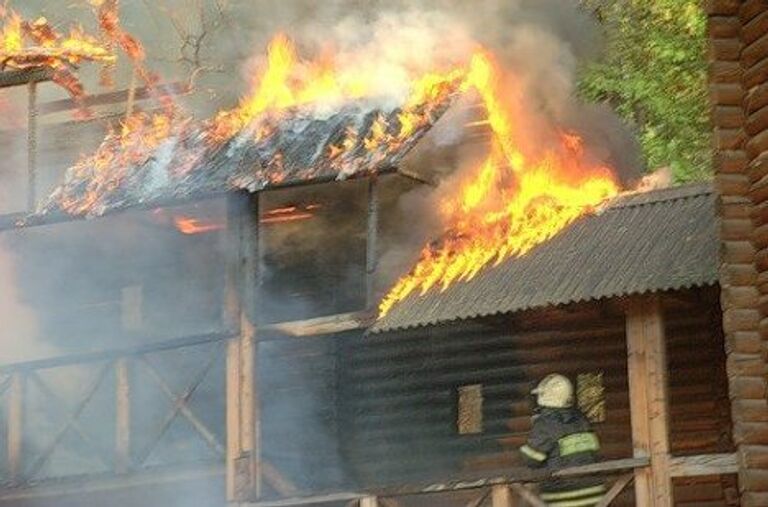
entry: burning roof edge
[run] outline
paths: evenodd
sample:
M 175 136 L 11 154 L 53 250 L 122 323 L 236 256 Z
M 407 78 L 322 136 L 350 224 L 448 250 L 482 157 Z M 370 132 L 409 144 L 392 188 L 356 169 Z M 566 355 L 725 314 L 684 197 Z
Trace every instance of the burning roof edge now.
M 301 186 L 307 186 L 340 181 L 349 181 L 392 174 L 398 174 L 413 180 L 414 176 L 407 173 L 402 173 L 397 166 L 393 166 L 376 170 L 375 174 L 371 172 L 361 172 L 342 179 L 332 175 L 305 180 L 296 180 L 273 184 L 253 190 L 235 187 L 224 190 L 194 193 L 177 197 L 169 196 L 159 199 L 153 199 L 140 202 L 136 202 L 129 206 L 112 208 L 99 215 L 73 215 L 60 211 L 41 213 L 34 213 L 20 212 L 0 215 L 0 232 L 8 230 L 49 225 L 60 223 L 73 222 L 98 219 L 140 209 L 149 209 L 179 206 L 209 199 L 222 198 L 229 194 L 242 193 L 248 193 L 252 194 Z
M 399 303 L 370 327 L 367 334 L 394 332 L 528 310 L 651 293 L 711 286 L 718 284 L 719 244 L 716 211 L 716 193 L 711 183 L 697 183 L 640 193 L 626 193 L 617 197 L 596 213 L 581 218 L 553 238 L 522 257 L 509 259 L 478 274 L 474 279 L 449 286 L 444 292 L 430 292 L 423 296 L 412 296 Z

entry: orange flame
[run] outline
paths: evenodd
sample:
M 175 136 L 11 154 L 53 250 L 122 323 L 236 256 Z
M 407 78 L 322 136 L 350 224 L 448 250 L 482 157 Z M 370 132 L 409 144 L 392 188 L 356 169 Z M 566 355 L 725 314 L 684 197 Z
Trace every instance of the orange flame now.
M 206 222 L 196 218 L 187 216 L 174 216 L 174 224 L 178 231 L 186 235 L 195 235 L 222 230 L 224 226 L 222 224 L 210 222 Z
M 262 224 L 272 224 L 290 222 L 301 221 L 313 218 L 315 215 L 314 211 L 323 207 L 319 204 L 311 204 L 303 206 L 291 205 L 273 209 L 265 212 L 259 221 Z
M 58 69 L 77 65 L 83 61 L 93 61 L 105 63 L 114 63 L 116 57 L 93 37 L 87 34 L 79 27 L 72 28 L 68 36 L 63 36 L 53 29 L 46 18 L 41 17 L 32 22 L 25 21 L 13 11 L 0 12 L 0 19 L 4 25 L 0 33 L 0 68 L 26 69 L 40 67 L 47 67 Z
M 282 110 L 310 104 L 331 104 L 373 96 L 375 88 L 374 77 L 353 68 L 340 68 L 329 55 L 312 62 L 301 59 L 293 42 L 283 34 L 277 34 L 268 46 L 266 67 L 255 82 L 253 88 L 235 109 L 219 113 L 213 121 L 210 128 L 214 139 L 221 140 L 229 138 L 243 130 L 266 113 L 277 114 Z M 414 79 L 411 90 L 400 117 L 401 126 L 395 134 L 387 134 L 389 126 L 382 122 L 375 126 L 377 139 L 367 141 L 371 149 L 383 145 L 392 146 L 404 140 L 418 128 L 431 120 L 432 109 L 454 90 L 461 76 L 459 69 L 443 73 L 431 73 Z
M 455 194 L 443 200 L 440 208 L 449 230 L 440 242 L 425 246 L 418 262 L 411 272 L 399 280 L 382 301 L 379 308 L 380 316 L 385 315 L 394 305 L 414 293 L 422 295 L 434 287 L 444 290 L 453 283 L 470 280 L 482 270 L 512 256 L 520 256 L 549 239 L 575 220 L 618 193 L 619 187 L 610 169 L 589 162 L 583 150 L 581 137 L 572 133 L 560 133 L 558 143 L 541 154 L 525 153 L 518 141 L 522 136 L 511 107 L 502 100 L 501 73 L 492 56 L 479 51 L 472 59 L 464 78 L 463 89 L 476 91 L 481 98 L 492 134 L 492 146 L 487 158 Z

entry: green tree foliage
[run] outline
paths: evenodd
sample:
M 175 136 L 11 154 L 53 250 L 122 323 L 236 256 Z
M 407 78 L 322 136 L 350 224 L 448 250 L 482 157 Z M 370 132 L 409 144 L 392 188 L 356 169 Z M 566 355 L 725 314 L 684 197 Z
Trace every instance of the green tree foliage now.
M 603 58 L 585 67 L 580 82 L 580 91 L 587 100 L 609 102 L 621 116 L 636 126 L 643 151 L 650 169 L 669 165 L 678 181 L 688 181 L 709 178 L 711 173 L 710 131 L 708 113 L 706 62 L 706 17 L 698 0 L 583 0 L 584 5 L 593 11 L 604 27 L 606 46 Z

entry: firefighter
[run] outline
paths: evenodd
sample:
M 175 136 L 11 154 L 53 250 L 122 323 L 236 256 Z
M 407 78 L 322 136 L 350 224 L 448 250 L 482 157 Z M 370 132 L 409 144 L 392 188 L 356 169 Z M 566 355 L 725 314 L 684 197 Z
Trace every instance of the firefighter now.
M 573 466 L 590 464 L 598 461 L 599 441 L 592 429 L 590 422 L 580 410 L 574 406 L 574 387 L 568 378 L 559 374 L 551 374 L 544 378 L 531 393 L 536 397 L 536 411 L 527 443 L 519 449 L 529 466 L 552 471 Z M 576 477 L 572 478 L 551 478 L 541 485 L 540 496 L 550 507 L 578 507 L 593 506 L 599 503 L 605 493 L 605 487 L 600 477 Z

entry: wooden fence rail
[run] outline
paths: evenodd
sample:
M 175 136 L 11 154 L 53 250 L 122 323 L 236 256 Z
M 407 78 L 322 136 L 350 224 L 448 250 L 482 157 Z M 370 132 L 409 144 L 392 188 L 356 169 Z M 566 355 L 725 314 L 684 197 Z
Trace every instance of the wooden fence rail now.
M 0 415 L 6 422 L 6 447 L 4 468 L 6 472 L 0 482 L 0 486 L 11 488 L 23 487 L 49 478 L 44 471 L 55 453 L 62 448 L 67 437 L 76 437 L 83 455 L 93 456 L 101 469 L 108 475 L 118 475 L 137 471 L 149 465 L 149 460 L 175 421 L 184 419 L 190 429 L 184 437 L 199 439 L 208 449 L 217 462 L 224 462 L 226 436 L 223 427 L 213 427 L 197 414 L 191 403 L 193 397 L 215 366 L 224 364 L 224 352 L 228 337 L 225 333 L 195 336 L 157 344 L 139 346 L 117 351 L 82 354 L 0 367 Z M 160 422 L 152 422 L 142 429 L 143 445 L 139 446 L 133 437 L 135 393 L 137 387 L 161 393 L 169 407 Z M 94 406 L 96 393 L 111 388 L 110 414 L 114 410 L 114 442 L 109 447 L 82 422 L 86 409 Z M 168 379 L 169 373 L 159 366 L 161 354 L 169 351 L 181 353 L 205 346 L 202 363 L 183 373 L 191 378 L 182 389 Z M 84 373 L 96 372 L 89 381 L 78 387 L 79 394 L 64 395 L 57 391 L 56 383 L 45 378 L 44 372 L 59 368 L 77 368 Z M 56 422 L 54 431 L 43 435 L 32 435 L 32 428 L 37 428 L 42 419 Z M 43 410 L 32 413 L 29 409 L 29 398 L 35 394 Z M 224 393 L 224 379 L 222 374 L 220 392 Z M 97 411 L 105 411 L 107 407 L 99 405 Z

